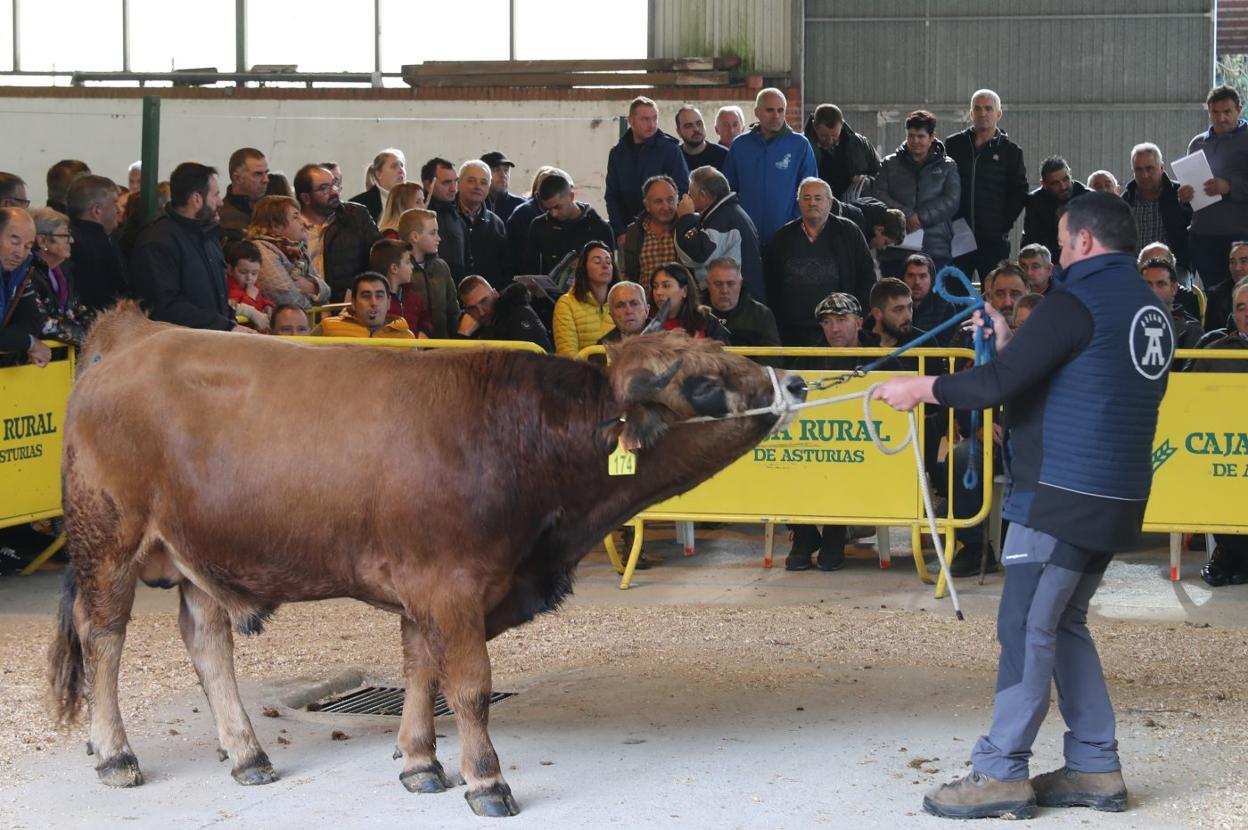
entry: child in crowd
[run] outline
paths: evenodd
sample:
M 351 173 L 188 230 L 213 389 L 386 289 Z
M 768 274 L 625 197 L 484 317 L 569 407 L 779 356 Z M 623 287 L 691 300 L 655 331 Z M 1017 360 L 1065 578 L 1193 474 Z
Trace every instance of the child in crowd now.
M 433 323 L 427 304 L 418 291 L 412 288 L 414 265 L 411 255 L 411 246 L 407 243 L 392 239 L 380 239 L 370 247 L 369 270 L 386 276 L 391 288 L 389 315 L 403 317 L 417 338 L 429 338 L 433 331 Z
M 246 319 L 247 324 L 261 332 L 267 332 L 269 328 L 268 312 L 276 305 L 262 294 L 257 284 L 261 267 L 261 254 L 255 243 L 250 241 L 235 241 L 226 245 L 224 250 L 228 288 L 228 302 L 235 314 Z

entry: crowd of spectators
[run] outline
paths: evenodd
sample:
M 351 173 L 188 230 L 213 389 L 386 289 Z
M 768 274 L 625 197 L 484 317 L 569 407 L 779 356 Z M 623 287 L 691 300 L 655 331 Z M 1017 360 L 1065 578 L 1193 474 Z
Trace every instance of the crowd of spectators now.
M 1168 178 L 1161 148 L 1144 140 L 1131 151 L 1125 186 L 1108 170 L 1094 170 L 1082 184 L 1061 155 L 1043 153 L 1031 188 L 1023 150 L 1002 130 L 1003 102 L 991 89 L 972 93 L 965 127 L 940 139 L 936 116 L 919 109 L 905 117 L 905 142 L 884 156 L 832 103 L 816 107 L 799 133 L 789 126 L 789 104 L 778 88 L 759 92 L 750 125 L 740 107 L 722 107 L 711 124 L 718 142 L 710 141 L 702 110 L 689 104 L 662 118 L 655 101 L 638 96 L 627 109 L 628 128 L 605 159 L 606 219 L 578 196 L 571 173 L 542 165 L 523 193 L 511 193 L 512 161 L 498 149 L 460 161 L 431 157 L 410 182 L 402 149 L 383 148 L 364 172 L 364 191 L 344 201 L 342 170 L 333 162 L 306 163 L 289 179 L 271 171 L 264 151 L 246 146 L 230 155 L 224 172 L 192 160 L 177 165 L 162 186 L 156 215 L 144 216 L 138 162 L 122 187 L 75 159 L 60 160 L 46 171 L 47 206 L 32 209 L 21 173 L 0 171 L 0 365 L 49 362 L 48 340 L 79 346 L 95 315 L 123 297 L 137 298 L 153 319 L 188 327 L 276 335 L 524 340 L 563 355 L 635 335 L 649 325 L 739 346 L 896 346 L 940 325 L 956 311 L 933 287 L 940 267 L 955 262 L 1015 327 L 1061 283 L 1059 217 L 1064 206 L 1094 190 L 1119 194 L 1134 214 L 1141 277 L 1171 310 L 1178 346 L 1248 350 L 1248 158 L 1248 131 L 1237 90 L 1220 85 L 1206 97 L 1209 129 L 1194 137 L 1185 151 L 1204 150 L 1214 176 L 1198 186 L 1219 201 L 1193 212 L 1194 188 Z M 790 566 L 804 570 L 817 549 L 825 570 L 843 562 L 844 532 L 798 528 Z M 1222 537 L 1204 576 L 1212 584 L 1248 581 L 1248 557 L 1241 538 Z M 1175 369 L 1244 372 L 1246 361 L 1185 361 Z M 976 249 L 954 259 L 954 224 L 959 219 L 969 225 Z M 965 545 L 955 574 L 980 561 L 982 546 Z M 856 357 L 822 360 L 828 370 L 859 365 Z M 1010 235 L 1021 216 L 1021 246 L 1012 256 Z M 959 342 L 952 330 L 939 343 Z

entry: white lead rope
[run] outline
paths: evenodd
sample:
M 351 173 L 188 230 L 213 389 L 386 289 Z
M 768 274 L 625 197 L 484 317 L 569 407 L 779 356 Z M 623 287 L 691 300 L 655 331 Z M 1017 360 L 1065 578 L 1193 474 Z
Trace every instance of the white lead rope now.
M 785 400 L 774 368 L 768 365 L 767 369 L 773 388 L 773 400 L 771 405 L 722 416 L 705 416 L 688 419 L 682 423 L 715 421 L 769 414 L 781 417 L 792 412 L 844 402 L 859 398 L 863 400 L 864 421 L 865 427 L 876 448 L 883 454 L 892 455 L 900 453 L 909 445 L 913 448 L 929 533 L 932 539 L 941 573 L 945 581 L 957 619 L 964 620 L 959 599 L 944 554 L 943 541 L 936 523 L 933 501 L 918 437 L 917 417 L 912 409 L 909 413 L 909 430 L 905 438 L 896 446 L 890 447 L 884 444 L 877 432 L 871 416 L 871 396 L 880 383 L 873 384 L 864 391 L 857 392 L 794 404 L 790 404 Z

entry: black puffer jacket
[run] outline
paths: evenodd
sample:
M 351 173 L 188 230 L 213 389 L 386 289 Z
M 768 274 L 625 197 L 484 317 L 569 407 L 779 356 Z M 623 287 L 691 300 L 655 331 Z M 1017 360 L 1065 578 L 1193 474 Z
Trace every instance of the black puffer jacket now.
M 961 184 L 960 207 L 957 216 L 966 220 L 978 237 L 998 239 L 1008 234 L 1022 210 L 1028 191 L 1028 187 L 1022 150 L 1010 140 L 1005 132 L 998 128 L 993 138 L 977 153 L 975 149 L 974 131 L 969 128 L 945 138 L 946 154 L 957 163 Z
M 369 253 L 372 244 L 380 238 L 380 232 L 365 207 L 352 202 L 341 202 L 334 220 L 324 228 L 322 244 L 324 273 L 323 277 L 331 289 L 331 301 L 340 303 L 356 275 L 368 269 Z
M 1188 229 L 1191 223 L 1193 212 L 1190 206 L 1179 203 L 1177 196 L 1179 186 L 1163 172 L 1159 202 L 1160 215 L 1166 237 L 1165 241 L 1175 256 L 1178 265 L 1185 269 L 1190 268 L 1190 258 L 1188 242 Z M 1126 185 L 1122 197 L 1134 210 L 1139 200 L 1137 183 L 1134 179 Z
M 220 227 L 216 222 L 206 223 L 185 217 L 167 206 L 166 212 L 140 234 L 132 257 L 131 274 L 136 294 L 155 320 L 193 328 L 229 331 L 236 325 L 229 305 L 224 258 L 220 244 Z
M 806 121 L 804 132 L 814 151 L 819 177 L 828 183 L 836 197 L 840 198 L 849 187 L 854 177 L 859 175 L 876 176 L 880 168 L 880 158 L 875 148 L 867 139 L 853 131 L 847 121 L 842 123 L 840 137 L 835 147 L 828 149 L 821 148 L 814 128 L 814 116 L 810 115 Z
M 495 304 L 493 318 L 490 324 L 480 328 L 468 339 L 512 341 L 527 341 L 535 343 L 548 352 L 552 352 L 553 348 L 547 329 L 531 306 L 531 297 L 528 288 L 520 283 L 512 283 L 500 292 Z

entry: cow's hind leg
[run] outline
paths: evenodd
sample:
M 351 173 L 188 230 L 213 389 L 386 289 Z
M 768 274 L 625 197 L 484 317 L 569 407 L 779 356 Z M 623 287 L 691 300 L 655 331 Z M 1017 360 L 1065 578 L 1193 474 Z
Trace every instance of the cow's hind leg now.
M 181 603 L 179 621 L 181 633 L 207 698 L 216 723 L 220 749 L 233 760 L 232 777 L 241 784 L 268 784 L 277 779 L 268 757 L 260 746 L 240 698 L 234 671 L 233 641 L 229 617 L 224 608 L 204 591 L 188 581 L 180 583 Z
M 502 775 L 497 755 L 488 734 L 489 703 L 491 691 L 491 672 L 486 642 L 483 615 L 475 615 L 460 608 L 436 620 L 443 645 L 444 691 L 455 713 L 461 742 L 461 770 L 468 787 L 465 797 L 475 814 L 483 816 L 496 817 L 516 815 L 520 810 Z
M 134 753 L 129 745 L 119 707 L 118 682 L 120 663 L 137 579 L 114 563 L 103 562 L 82 582 L 73 609 L 74 622 L 83 648 L 84 673 L 90 717 L 89 742 L 98 761 L 96 770 L 100 780 L 109 786 L 128 787 L 143 784 L 143 778 Z
M 404 616 L 401 622 L 405 686 L 403 710 L 395 756 L 404 760 L 400 781 L 412 793 L 439 793 L 464 782 L 457 774 L 448 776 L 436 756 L 436 738 L 433 709 L 440 671 L 438 655 L 433 653 L 430 642 L 422 625 Z

